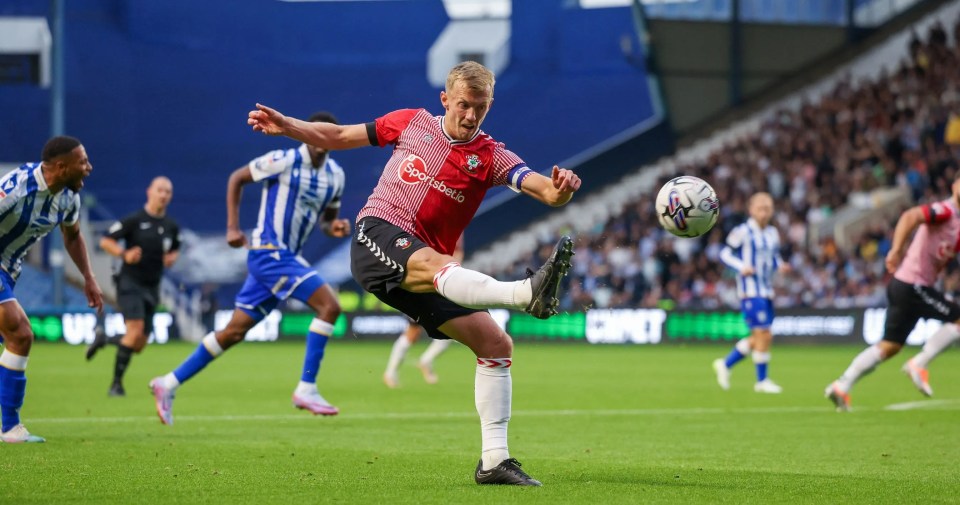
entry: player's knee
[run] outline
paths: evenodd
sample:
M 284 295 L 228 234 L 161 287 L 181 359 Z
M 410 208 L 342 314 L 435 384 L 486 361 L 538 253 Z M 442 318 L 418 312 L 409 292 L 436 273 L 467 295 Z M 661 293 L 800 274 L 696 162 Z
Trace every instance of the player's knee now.
M 34 340 L 34 334 L 29 324 L 22 324 L 18 327 L 11 330 L 6 330 L 3 334 L 3 347 L 13 353 L 23 356 L 28 356 Z
M 146 348 L 147 344 L 147 339 L 144 335 L 142 338 L 138 338 L 134 344 L 132 348 L 135 353 L 140 353 Z
M 486 341 L 483 347 L 482 353 L 486 355 L 480 357 L 503 358 L 512 357 L 513 345 L 512 339 L 509 335 L 502 331 L 497 336 Z
M 336 300 L 333 300 L 319 307 L 315 312 L 318 319 L 332 323 L 336 321 L 342 313 L 342 309 L 340 305 Z
M 891 358 L 899 353 L 903 346 L 903 345 L 897 342 L 882 340 L 879 345 L 880 353 L 884 360 Z
M 8 346 L 11 344 L 18 344 L 22 346 L 28 346 L 32 344 L 35 338 L 34 333 L 28 325 L 19 325 L 21 326 L 12 331 L 4 333 L 4 338 Z
M 244 338 L 246 332 L 238 328 L 229 326 L 223 330 L 217 337 L 218 342 L 225 348 L 229 347 L 242 341 Z

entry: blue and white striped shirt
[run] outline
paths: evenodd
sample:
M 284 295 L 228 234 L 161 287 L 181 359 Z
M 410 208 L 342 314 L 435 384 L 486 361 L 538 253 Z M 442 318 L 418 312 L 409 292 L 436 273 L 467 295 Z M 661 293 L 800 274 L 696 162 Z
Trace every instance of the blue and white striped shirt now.
M 313 168 L 307 146 L 302 144 L 299 148 L 273 151 L 251 161 L 248 167 L 255 181 L 263 181 L 263 186 L 257 227 L 252 234 L 252 248 L 285 248 L 296 254 L 300 252 L 322 213 L 329 208 L 339 208 L 345 180 L 343 169 L 328 155 L 321 168 Z
M 31 245 L 45 236 L 61 223 L 70 226 L 78 223 L 81 204 L 79 194 L 66 187 L 56 194 L 51 194 L 44 178 L 40 163 L 27 163 L 10 172 L 0 179 L 0 266 L 15 280 L 19 277 L 23 258 Z
M 751 217 L 748 221 L 737 226 L 728 234 L 725 245 L 720 254 L 720 258 L 723 263 L 737 272 L 737 285 L 738 293 L 741 298 L 766 298 L 770 299 L 774 298 L 773 275 L 782 263 L 780 255 L 780 238 L 777 229 L 770 224 L 761 229 L 759 224 Z M 754 273 L 746 276 L 740 273 L 745 266 L 753 267 Z

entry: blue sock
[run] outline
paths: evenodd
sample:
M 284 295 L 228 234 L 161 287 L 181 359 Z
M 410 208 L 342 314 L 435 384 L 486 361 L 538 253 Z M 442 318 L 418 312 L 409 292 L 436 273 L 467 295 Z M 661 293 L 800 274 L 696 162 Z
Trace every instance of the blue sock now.
M 307 334 L 306 343 L 306 348 L 301 379 L 302 382 L 311 383 L 315 383 L 316 379 L 329 337 L 312 331 Z
M 2 425 L 0 429 L 5 432 L 20 424 L 20 419 L 19 412 L 24 400 L 26 384 L 25 370 L 12 370 L 4 367 L 0 367 L 0 418 L 2 418 Z
M 745 355 L 740 352 L 735 346 L 728 355 L 725 360 L 725 367 L 730 368 L 743 359 L 744 359 Z
M 768 363 L 755 363 L 756 369 L 757 381 L 760 382 L 767 378 L 767 371 Z
M 201 342 L 193 353 L 178 367 L 173 372 L 174 375 L 181 384 L 185 382 L 198 373 L 216 358 L 214 355 L 208 351 L 204 344 Z

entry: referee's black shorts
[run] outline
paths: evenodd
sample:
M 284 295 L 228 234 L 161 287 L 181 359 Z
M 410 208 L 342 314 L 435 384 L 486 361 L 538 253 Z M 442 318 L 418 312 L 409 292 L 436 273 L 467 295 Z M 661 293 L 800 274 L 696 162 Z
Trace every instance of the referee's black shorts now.
M 114 278 L 117 291 L 117 303 L 125 320 L 144 320 L 144 334 L 149 335 L 153 328 L 152 324 L 154 315 L 159 301 L 159 284 L 150 285 L 144 284 L 128 276 L 120 274 Z
M 919 319 L 934 319 L 946 322 L 955 322 L 960 320 L 960 305 L 946 299 L 942 293 L 932 287 L 914 284 L 909 284 L 893 278 L 887 287 L 888 307 L 886 315 L 885 330 L 883 340 L 897 343 L 903 346 Z
M 400 288 L 405 275 L 407 262 L 413 253 L 428 246 L 415 236 L 384 220 L 366 216 L 358 222 L 351 246 L 351 269 L 354 279 L 366 290 L 388 305 L 404 313 L 426 330 L 429 336 L 435 339 L 449 339 L 437 328 L 446 322 L 457 317 L 484 311 L 461 306 L 435 293 L 413 293 Z

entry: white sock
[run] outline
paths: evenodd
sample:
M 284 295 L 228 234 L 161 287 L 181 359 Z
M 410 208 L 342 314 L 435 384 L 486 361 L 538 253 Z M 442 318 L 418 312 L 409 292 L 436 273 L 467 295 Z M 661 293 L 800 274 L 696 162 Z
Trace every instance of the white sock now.
M 299 382 L 294 393 L 301 396 L 307 396 L 318 393 L 318 390 L 315 383 L 311 383 L 300 381 Z
M 745 356 L 751 353 L 751 346 L 749 337 L 740 339 L 735 345 L 736 350 Z
M 172 371 L 161 378 L 163 387 L 169 390 L 175 390 L 180 384 L 179 380 L 175 376 Z
M 869 347 L 856 356 L 843 374 L 836 382 L 840 389 L 845 393 L 849 392 L 852 387 L 860 378 L 874 370 L 877 365 L 883 361 L 882 355 L 878 346 L 874 345 Z
M 753 351 L 751 355 L 752 359 L 755 364 L 764 364 L 769 363 L 771 357 L 771 353 L 769 352 Z
M 433 361 L 448 348 L 452 341 L 448 339 L 444 340 L 440 340 L 434 339 L 418 360 L 421 365 L 427 365 L 432 367 Z
M 929 338 L 923 347 L 921 352 L 916 355 L 913 360 L 916 365 L 922 368 L 926 368 L 933 359 L 960 337 L 960 329 L 956 324 L 946 323 Z
M 210 332 L 204 336 L 201 342 L 206 348 L 209 353 L 215 358 L 223 354 L 224 350 L 219 343 L 216 338 L 215 332 Z
M 393 344 L 386 370 L 387 374 L 393 375 L 397 373 L 399 367 L 407 353 L 411 345 L 404 334 L 401 334 Z
M 446 298 L 462 306 L 470 308 L 525 308 L 532 299 L 532 289 L 530 280 L 526 279 L 522 281 L 502 282 L 480 272 L 463 268 L 459 263 L 451 262 L 440 269 L 434 277 L 434 285 L 437 292 Z
M 5 348 L 1 354 L 0 352 L 0 365 L 10 370 L 19 371 L 25 371 L 28 361 L 28 356 L 21 356 L 12 352 Z
M 489 470 L 509 458 L 507 439 L 507 427 L 511 414 L 512 383 L 510 369 L 512 362 L 511 358 L 489 359 L 478 357 L 475 382 L 475 402 L 481 423 L 482 445 L 482 469 Z

